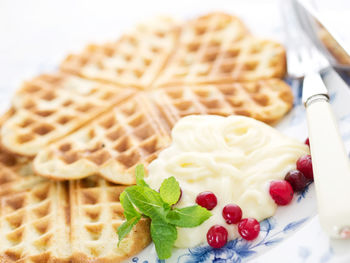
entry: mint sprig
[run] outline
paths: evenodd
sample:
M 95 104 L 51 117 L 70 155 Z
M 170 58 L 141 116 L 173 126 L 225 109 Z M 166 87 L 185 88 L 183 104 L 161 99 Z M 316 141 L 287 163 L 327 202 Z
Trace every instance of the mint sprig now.
M 120 196 L 120 201 L 124 209 L 124 215 L 127 220 L 126 222 L 121 225 L 118 229 L 118 235 L 119 237 L 118 246 L 123 238 L 132 230 L 133 226 L 134 226 L 138 223 L 141 218 L 141 214 L 137 211 L 130 200 L 128 195 L 126 192 L 122 192 Z
M 150 188 L 144 179 L 144 169 L 143 165 L 137 165 L 135 170 L 136 180 L 136 185 L 126 188 L 119 198 L 123 207 L 126 220 L 118 229 L 119 244 L 123 238 L 127 235 L 142 217 L 147 217 L 151 219 L 151 225 L 150 227 L 151 237 L 154 243 L 159 259 L 165 259 L 171 257 L 172 248 L 177 238 L 177 231 L 176 227 L 184 227 L 188 228 L 195 227 L 201 224 L 211 216 L 211 212 L 200 206 L 196 205 L 183 208 L 175 208 L 171 207 L 178 202 L 181 193 L 179 184 L 173 176 L 164 180 L 158 192 Z
M 144 166 L 141 164 L 140 164 L 136 166 L 135 169 L 136 185 L 148 187 L 150 186 L 145 182 L 144 177 Z
M 170 223 L 175 225 L 179 227 L 184 227 L 188 228 L 195 227 L 201 224 L 211 216 L 211 213 L 205 208 L 198 205 L 193 205 L 195 206 L 191 206 L 183 208 L 176 208 L 171 210 L 167 215 L 167 221 Z
M 173 225 L 161 220 L 152 220 L 150 229 L 151 231 L 151 237 L 155 245 L 155 248 L 159 259 L 165 259 L 170 257 L 172 252 L 172 248 L 177 238 L 177 231 L 176 226 Z
M 165 179 L 162 183 L 159 191 L 160 193 L 160 195 L 164 202 L 165 202 L 170 205 L 172 205 L 176 203 L 179 199 L 181 193 L 179 184 L 174 177 L 172 177 Z

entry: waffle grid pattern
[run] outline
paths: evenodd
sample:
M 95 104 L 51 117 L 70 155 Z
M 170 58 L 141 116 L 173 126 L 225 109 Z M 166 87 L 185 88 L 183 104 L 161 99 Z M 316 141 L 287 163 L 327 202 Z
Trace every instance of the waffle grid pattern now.
M 102 178 L 96 176 L 68 182 L 57 182 L 36 176 L 31 168 L 31 162 L 25 159 L 16 157 L 0 149 L 0 262 L 44 263 L 49 262 L 119 262 L 140 251 L 150 243 L 149 228 L 149 222 L 143 219 L 129 235 L 117 247 L 118 239 L 116 232 L 118 226 L 124 222 L 123 210 L 119 200 L 119 196 L 125 187 L 112 184 Z
M 24 263 L 44 263 L 55 262 L 59 263 L 88 262 L 119 262 L 139 252 L 151 242 L 149 232 L 149 221 L 144 219 L 139 222 L 134 230 L 117 247 L 118 241 L 116 231 L 118 227 L 124 220 L 123 210 L 118 197 L 125 187 L 114 185 L 99 177 L 91 177 L 80 180 L 61 183 L 35 175 L 32 166 L 31 160 L 23 157 L 16 156 L 8 152 L 0 145 L 0 262 L 7 263 L 13 262 Z M 0 125 L 13 114 L 12 110 L 0 119 Z
M 39 152 L 34 162 L 35 169 L 40 175 L 56 179 L 79 179 L 90 175 L 97 174 L 114 183 L 127 184 L 135 184 L 133 173 L 135 165 L 139 163 L 149 164 L 161 150 L 170 145 L 170 133 L 173 126 L 181 117 L 194 114 L 216 114 L 224 116 L 235 114 L 250 116 L 266 122 L 272 122 L 280 118 L 290 109 L 293 99 L 288 86 L 281 80 L 276 79 L 251 83 L 196 86 L 178 86 L 156 90 L 150 93 L 141 93 L 115 108 L 112 112 L 97 119 L 94 123 L 63 139 Z
M 28 156 L 33 156 L 39 149 L 53 141 L 65 136 L 111 108 L 115 105 L 131 96 L 135 92 L 131 89 L 120 88 L 110 85 L 106 85 L 72 76 L 60 73 L 49 75 L 42 75 L 28 82 L 24 83 L 22 88 L 18 91 L 14 98 L 13 105 L 16 112 L 4 124 L 2 128 L 2 141 L 5 147 L 18 154 Z
M 134 184 L 135 180 L 133 174 L 133 169 L 136 164 L 141 163 L 147 164 L 157 157 L 158 152 L 170 144 L 170 138 L 157 115 L 156 109 L 150 101 L 146 93 L 141 93 L 115 108 L 111 113 L 104 115 L 88 126 L 71 135 L 55 144 L 57 148 L 53 157 L 45 154 L 48 152 L 39 153 L 35 161 L 38 170 L 43 171 L 43 175 L 57 179 L 76 179 L 81 178 L 98 173 L 108 180 L 116 183 L 127 184 Z M 63 175 L 59 166 L 66 170 L 67 177 L 62 177 Z M 72 177 L 72 168 L 76 171 Z
M 23 191 L 29 189 L 33 186 L 40 182 L 45 181 L 45 178 L 40 177 L 33 174 L 32 169 L 32 164 L 28 162 L 22 163 L 18 163 L 16 160 L 16 163 L 3 163 L 4 160 L 1 158 L 8 158 L 0 151 L 0 197 L 4 196 L 11 193 Z M 11 156 L 10 159 L 5 160 L 5 162 L 10 161 L 12 162 L 15 159 Z
M 280 44 L 267 40 L 257 39 L 253 37 L 246 37 L 240 40 L 236 40 L 227 47 L 221 44 L 207 44 L 207 48 L 195 49 L 189 51 L 188 44 L 179 47 L 177 52 L 157 81 L 158 85 L 189 83 L 228 83 L 236 81 L 250 81 L 262 79 L 277 78 L 283 77 L 285 73 L 285 52 L 283 48 Z M 193 60 L 189 60 L 188 52 L 193 53 Z
M 0 198 L 6 195 L 23 191 L 30 188 L 40 182 L 47 179 L 34 175 L 32 167 L 32 163 L 26 158 L 21 158 L 17 157 L 10 153 L 6 151 L 0 143 Z M 7 119 L 11 117 L 14 112 L 12 108 L 2 116 L 0 116 L 0 127 Z
M 189 83 L 217 83 L 237 81 L 249 81 L 277 77 L 282 77 L 285 73 L 285 51 L 281 45 L 272 41 L 256 38 L 250 35 L 247 29 L 238 18 L 228 15 L 220 13 L 213 13 L 188 22 L 184 27 L 176 51 L 157 81 L 158 85 Z
M 293 102 L 293 97 L 288 86 L 284 82 L 277 79 L 271 79 L 248 83 L 221 84 L 219 85 L 200 85 L 188 86 L 184 88 L 177 86 L 161 89 L 154 92 L 153 98 L 163 117 L 168 123 L 170 130 L 180 118 L 190 115 L 207 114 L 214 115 L 228 116 L 233 114 L 251 117 L 264 122 L 272 124 L 286 113 L 290 108 Z
M 133 232 L 123 240 L 118 248 L 116 245 L 118 238 L 116 233 L 118 228 L 124 221 L 123 209 L 119 201 L 119 196 L 126 187 L 113 185 L 102 178 L 94 177 L 90 177 L 82 180 L 74 181 L 70 181 L 70 186 L 72 225 L 72 251 L 75 259 L 84 260 L 91 258 L 99 258 L 100 261 L 115 259 L 121 260 L 127 258 L 147 245 L 151 241 L 147 229 L 149 226 L 147 220 L 142 219 Z
M 4 125 L 1 131 L 3 145 L 8 150 L 19 155 L 34 157 L 40 149 L 57 140 L 64 137 L 86 125 L 92 120 L 128 98 L 138 93 L 132 87 L 150 90 L 149 92 L 174 85 L 178 86 L 208 84 L 218 85 L 240 81 L 256 81 L 260 79 L 281 78 L 285 72 L 285 52 L 281 45 L 272 41 L 253 38 L 243 23 L 236 17 L 222 13 L 212 13 L 181 24 L 169 18 L 163 17 L 139 25 L 115 42 L 102 45 L 89 45 L 81 55 L 69 55 L 60 68 L 67 73 L 40 76 L 26 83 L 17 94 L 13 102 L 16 112 Z M 254 102 L 251 109 L 247 105 L 241 110 L 237 109 L 236 101 L 243 98 L 234 98 L 231 104 L 236 113 L 258 118 L 269 123 L 282 116 L 271 111 L 269 117 L 266 111 L 264 117 L 254 113 Z M 140 151 L 135 151 L 127 157 L 132 162 L 139 160 Z M 247 101 L 257 100 L 245 95 Z M 213 110 L 203 112 L 210 114 L 217 113 Z M 99 151 L 100 156 L 99 160 L 109 158 L 101 155 Z M 75 74 L 82 77 L 74 77 L 68 74 Z M 95 82 L 83 78 L 102 81 Z M 231 114 L 233 109 L 227 109 Z
M 170 18 L 166 17 L 159 17 L 155 19 L 139 25 L 129 33 L 124 35 L 121 39 L 115 42 L 101 45 L 90 45 L 86 47 L 82 54 L 76 55 L 69 55 L 61 65 L 61 70 L 82 76 L 91 79 L 103 81 L 128 86 L 133 86 L 144 89 L 150 86 L 163 68 L 175 46 L 179 31 L 177 23 Z
M 68 220 L 67 207 L 67 191 L 61 183 L 47 181 L 47 182 L 36 185 L 31 191 L 27 191 L 3 197 L 1 200 L 1 227 L 0 232 L 2 243 L 0 250 L 0 259 L 6 262 L 18 262 L 22 260 L 25 262 L 47 262 L 48 258 L 60 256 L 64 258 L 70 254 L 69 242 L 68 229 L 65 224 Z
M 254 38 L 238 18 L 222 13 L 213 13 L 182 23 L 163 17 L 138 26 L 117 41 L 99 45 L 89 45 L 81 54 L 68 56 L 60 66 L 60 72 L 40 76 L 24 83 L 13 99 L 12 108 L 4 117 L 0 117 L 1 134 L 0 157 L 0 262 L 42 263 L 48 262 L 119 262 L 137 253 L 150 243 L 149 222 L 142 219 L 118 248 L 116 230 L 124 219 L 119 196 L 125 187 L 113 183 L 128 185 L 136 183 L 133 174 L 134 166 L 139 163 L 147 164 L 156 158 L 159 152 L 171 143 L 170 132 L 175 123 L 182 117 L 193 114 L 216 114 L 224 116 L 235 114 L 246 115 L 271 124 L 279 120 L 293 105 L 291 89 L 280 78 L 285 74 L 285 53 L 283 47 L 276 42 Z M 63 180 L 80 179 L 74 181 L 60 182 L 48 179 Z
M 183 24 L 175 22 L 168 18 L 161 18 L 145 25 L 141 25 L 129 34 L 125 34 L 118 42 L 101 45 L 89 45 L 81 54 L 69 55 L 61 66 L 62 70 L 88 78 L 117 84 L 134 86 L 143 89 L 147 89 L 170 84 L 195 83 L 217 83 L 237 81 L 249 81 L 263 79 L 284 77 L 285 71 L 285 51 L 281 45 L 272 41 L 252 37 L 243 23 L 236 17 L 222 13 L 212 13 L 189 21 Z
M 118 240 L 117 229 L 124 221 L 123 210 L 118 197 L 125 187 L 114 185 L 101 178 L 95 177 L 90 177 L 84 179 L 64 183 L 47 180 L 36 184 L 30 189 L 10 193 L 0 198 L 0 236 L 1 240 L 0 255 L 0 262 L 24 262 L 33 263 L 56 262 L 119 262 L 140 251 L 150 243 L 149 228 L 149 220 L 142 219 L 133 231 L 117 246 Z

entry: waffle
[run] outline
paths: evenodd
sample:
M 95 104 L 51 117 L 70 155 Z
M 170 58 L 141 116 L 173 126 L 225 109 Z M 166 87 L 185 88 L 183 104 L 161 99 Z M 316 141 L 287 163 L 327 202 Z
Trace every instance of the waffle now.
M 211 85 L 202 86 L 172 87 L 156 90 L 151 93 L 142 93 L 117 107 L 110 113 L 101 117 L 92 124 L 40 151 L 34 161 L 35 171 L 45 177 L 56 179 L 76 179 L 95 174 L 99 174 L 109 181 L 124 184 L 135 184 L 134 166 L 139 163 L 147 164 L 157 157 L 159 152 L 170 144 L 170 131 L 177 120 L 184 116 L 195 114 L 217 114 L 225 116 L 237 114 L 253 117 L 269 123 L 276 121 L 286 114 L 292 105 L 293 98 L 289 86 L 279 79 L 255 82 L 254 83 Z
M 35 175 L 32 169 L 32 164 L 28 161 L 20 160 L 16 159 L 13 155 L 3 152 L 0 148 L 0 197 L 10 194 L 21 192 L 25 191 L 29 189 L 33 186 L 40 182 L 45 181 L 45 178 L 40 177 Z
M 40 148 L 72 132 L 94 118 L 130 96 L 135 92 L 131 89 L 122 88 L 90 81 L 60 73 L 49 75 L 42 75 L 28 82 L 24 83 L 22 88 L 16 94 L 13 101 L 13 105 L 15 112 L 4 124 L 1 131 L 2 143 L 5 148 L 14 153 L 25 156 L 34 156 Z
M 0 255 L 0 262 L 49 262 L 50 259 L 58 259 L 54 262 L 64 262 L 70 256 L 69 237 L 69 228 L 66 226 L 69 221 L 67 187 L 63 184 L 51 181 L 46 181 L 33 187 L 30 191 L 23 192 L 5 196 L 1 200 L 0 236 L 1 240 Z
M 256 38 L 250 35 L 245 27 L 240 20 L 235 17 L 219 13 L 213 13 L 190 21 L 184 25 L 176 51 L 172 57 L 164 70 L 156 81 L 156 85 L 176 84 L 187 83 L 197 84 L 202 83 L 231 83 L 234 81 L 250 81 L 259 79 L 278 78 L 283 77 L 286 71 L 285 50 L 281 45 L 273 41 Z
M 101 178 L 91 177 L 83 180 L 63 183 L 47 180 L 42 182 L 38 182 L 28 190 L 9 194 L 0 198 L 0 262 L 26 262 L 31 263 L 54 262 L 119 262 L 139 252 L 150 243 L 149 226 L 149 221 L 145 219 L 141 220 L 132 231 L 121 243 L 118 248 L 117 228 L 124 222 L 123 210 L 119 201 L 119 196 L 125 187 L 113 185 Z
M 25 158 L 20 158 L 11 154 L 4 149 L 0 143 L 0 197 L 10 194 L 21 192 L 31 188 L 34 185 L 47 179 L 34 175 L 31 162 Z M 0 126 L 14 113 L 13 108 L 6 113 L 0 117 Z
M 141 93 L 123 104 L 114 108 L 114 111 L 107 114 L 96 120 L 93 124 L 86 127 L 48 147 L 39 153 L 35 159 L 36 170 L 40 175 L 55 179 L 77 179 L 98 173 L 108 180 L 116 183 L 127 184 L 135 184 L 134 174 L 134 166 L 139 163 L 147 164 L 156 158 L 158 152 L 169 144 L 170 139 L 167 133 L 162 127 L 157 117 L 154 106 L 149 101 L 147 94 Z
M 254 82 L 226 84 L 216 84 L 181 86 L 175 86 L 157 90 L 152 93 L 152 99 L 157 106 L 162 117 L 168 125 L 168 131 L 170 132 L 172 128 L 180 118 L 191 115 L 205 114 L 227 116 L 235 114 L 254 118 L 269 124 L 274 124 L 284 116 L 293 107 L 293 96 L 290 87 L 284 82 L 278 79 L 271 79 L 267 80 L 262 80 Z
M 178 32 L 178 24 L 171 19 L 166 17 L 160 17 L 139 25 L 135 29 L 121 37 L 118 41 L 100 45 L 88 45 L 81 54 L 73 54 L 68 56 L 61 65 L 61 70 L 82 76 L 89 79 L 104 81 L 127 86 L 134 86 L 143 89 L 149 88 L 164 66 L 173 50 L 177 40 Z
M 25 159 L 18 158 L 7 152 L 0 146 L 0 197 L 10 194 L 22 192 L 30 188 L 38 183 L 46 180 L 46 179 L 35 175 L 32 168 L 32 163 Z
M 149 231 L 149 221 L 145 219 L 141 220 L 132 231 L 120 244 L 119 249 L 117 246 L 118 240 L 117 233 L 117 228 L 122 224 L 124 219 L 123 210 L 118 197 L 125 187 L 113 185 L 101 178 L 94 177 L 90 177 L 85 179 L 70 182 L 71 213 L 72 245 L 72 250 L 74 262 L 118 262 L 139 252 L 151 242 Z
M 81 75 L 88 78 L 106 80 L 106 78 L 92 77 L 92 71 L 101 77 L 103 72 L 113 72 L 113 76 L 126 82 L 120 84 L 138 86 L 130 82 L 128 77 L 138 64 L 142 64 L 140 60 L 145 61 L 143 55 L 153 59 L 149 65 L 143 65 L 145 70 L 153 73 L 143 73 L 139 80 L 141 87 L 155 89 L 170 84 L 175 85 L 206 83 L 218 84 L 244 80 L 244 81 L 264 78 L 281 77 L 285 71 L 284 50 L 279 44 L 266 40 L 259 40 L 251 37 L 241 21 L 235 17 L 220 13 L 213 13 L 193 20 L 184 25 L 181 32 L 180 42 L 170 60 L 166 63 L 175 45 L 177 32 L 175 22 L 165 18 L 141 25 L 121 38 L 113 51 L 109 44 L 103 47 L 92 46 L 82 55 L 69 57 L 62 65 L 63 70 Z M 30 156 L 35 156 L 39 149 L 52 142 L 64 137 L 126 98 L 133 93 L 130 88 L 121 88 L 90 81 L 64 74 L 59 73 L 55 75 L 44 75 L 24 84 L 23 88 L 17 93 L 13 102 L 16 112 L 4 125 L 1 132 L 3 145 L 8 150 L 19 155 Z M 119 77 L 115 76 L 118 72 L 121 67 L 123 72 Z M 156 78 L 159 86 L 151 85 Z M 125 60 L 125 53 L 133 56 Z M 124 56 L 124 61 L 120 64 L 120 56 Z M 87 62 L 81 65 L 75 60 Z M 99 67 L 107 63 L 110 67 Z M 167 67 L 160 73 L 165 63 Z M 157 52 L 150 53 L 155 48 Z M 91 73 L 86 75 L 85 70 Z M 154 46 L 163 47 L 158 49 Z
M 56 182 L 47 180 L 34 186 L 28 191 L 10 194 L 0 199 L 0 236 L 1 240 L 0 253 L 0 262 L 25 262 L 32 263 L 55 262 L 118 262 L 139 252 L 150 243 L 149 226 L 149 220 L 142 219 L 118 247 L 118 238 L 116 233 L 117 227 L 124 222 L 123 210 L 119 201 L 119 196 L 125 187 L 110 184 L 101 178 L 91 177 L 83 180 L 64 183 Z

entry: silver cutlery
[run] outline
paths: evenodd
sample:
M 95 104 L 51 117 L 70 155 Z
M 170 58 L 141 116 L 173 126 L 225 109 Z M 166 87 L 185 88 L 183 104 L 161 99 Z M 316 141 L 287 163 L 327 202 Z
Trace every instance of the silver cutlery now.
M 330 69 L 330 64 L 322 54 L 317 50 L 303 30 L 296 14 L 302 7 L 297 0 L 282 1 L 284 24 L 286 36 L 288 72 L 291 77 L 302 78 L 303 85 L 302 98 L 306 111 L 315 185 L 320 223 L 327 234 L 333 238 L 350 238 L 350 163 L 343 143 L 339 131 L 337 122 L 329 102 L 329 98 L 327 89 L 321 77 L 321 72 L 326 71 Z

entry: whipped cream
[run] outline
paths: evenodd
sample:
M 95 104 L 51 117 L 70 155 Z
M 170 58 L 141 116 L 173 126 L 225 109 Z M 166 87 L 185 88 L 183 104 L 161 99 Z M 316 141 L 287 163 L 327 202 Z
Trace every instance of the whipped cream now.
M 211 191 L 216 195 L 218 202 L 217 206 L 211 211 L 213 215 L 200 226 L 193 228 L 178 228 L 178 237 L 175 243 L 176 247 L 192 247 L 206 241 L 206 233 L 211 226 L 218 224 L 226 227 L 229 233 L 229 239 L 234 239 L 237 235 L 236 225 L 227 225 L 222 216 L 222 210 L 225 205 L 232 203 L 239 205 L 243 212 L 243 217 L 253 217 L 260 221 L 273 215 L 277 207 L 269 194 L 269 182 L 278 179 L 283 179 L 288 170 L 295 169 L 297 159 L 301 156 L 309 153 L 308 147 L 304 144 L 286 136 L 277 130 L 261 122 L 251 118 L 240 116 L 225 117 L 209 115 L 189 116 L 182 119 L 175 125 L 172 131 L 172 145 L 161 152 L 158 158 L 148 166 L 148 175 L 145 179 L 152 188 L 158 189 L 164 179 L 173 176 L 179 181 L 182 192 L 182 196 L 177 208 L 194 205 L 197 194 L 204 191 Z

